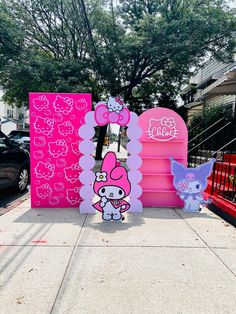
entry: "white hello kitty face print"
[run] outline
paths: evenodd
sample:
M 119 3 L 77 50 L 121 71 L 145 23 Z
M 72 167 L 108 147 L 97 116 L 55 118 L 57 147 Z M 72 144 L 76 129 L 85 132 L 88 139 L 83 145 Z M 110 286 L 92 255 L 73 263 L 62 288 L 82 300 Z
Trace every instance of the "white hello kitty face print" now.
M 70 134 L 73 134 L 74 130 L 74 128 L 71 122 L 72 121 L 65 121 L 64 123 L 60 124 L 58 124 L 58 130 L 61 135 L 65 137 Z
M 67 189 L 66 194 L 67 199 L 68 201 L 71 205 L 75 205 L 79 203 L 81 199 L 80 200 L 79 188 L 74 188 L 76 189 Z
M 49 142 L 49 152 L 54 158 L 58 158 L 60 156 L 66 156 L 68 152 L 68 147 L 64 139 L 60 140 L 55 141 L 57 142 Z
M 72 151 L 75 155 L 79 155 L 80 154 L 79 145 L 79 143 L 81 142 L 77 141 L 73 143 L 71 143 L 71 147 Z
M 109 97 L 107 104 L 108 110 L 110 112 L 115 112 L 119 114 L 122 111 L 123 107 L 123 102 L 119 97 L 113 98 L 114 97 Z
M 62 158 L 58 159 L 56 159 L 56 166 L 60 168 L 62 168 L 66 166 L 66 160 Z
M 54 189 L 59 192 L 59 191 L 63 191 L 65 188 L 64 183 L 62 182 L 58 182 L 54 184 Z
M 72 99 L 68 97 L 62 97 L 58 95 L 53 103 L 54 108 L 56 112 L 62 113 L 66 115 L 67 115 L 72 111 L 73 107 L 73 99 Z
M 180 192 L 183 193 L 187 193 L 192 194 L 200 193 L 202 190 L 202 185 L 198 180 L 190 181 L 191 182 L 184 180 L 179 182 L 177 187 Z
M 44 95 L 42 95 L 37 98 L 33 99 L 33 103 L 35 108 L 39 111 L 45 110 L 48 109 L 49 105 L 49 102 L 46 96 Z
M 59 203 L 59 198 L 54 196 L 55 197 L 50 197 L 49 200 L 49 204 L 52 206 L 57 206 Z
M 52 192 L 52 190 L 50 186 L 48 185 L 50 184 L 44 184 L 41 186 L 36 188 L 37 193 L 39 197 L 39 198 L 44 199 L 50 196 L 51 196 Z
M 79 180 L 79 176 L 81 172 L 81 169 L 79 165 L 77 164 L 72 164 L 70 167 L 66 167 L 64 170 L 66 180 L 72 183 L 74 183 Z
M 44 154 L 42 150 L 38 150 L 40 151 L 34 151 L 33 155 L 36 160 L 39 160 L 44 158 Z
M 33 143 L 34 141 L 34 145 L 37 147 L 40 147 L 45 146 L 46 142 L 45 137 L 41 137 L 43 136 L 39 137 L 35 137 Z
M 124 198 L 125 194 L 124 190 L 121 188 L 117 186 L 102 186 L 98 191 L 98 195 L 101 197 L 106 197 L 107 199 L 111 199 L 118 200 Z
M 80 111 L 85 110 L 86 112 L 87 108 L 87 101 L 83 98 L 81 99 L 80 100 L 75 102 L 76 105 L 76 109 Z
M 53 130 L 54 120 L 47 118 L 43 118 L 39 116 L 38 116 L 34 124 L 35 132 L 38 133 L 43 133 L 45 135 L 50 135 L 50 134 Z
M 39 161 L 35 169 L 35 173 L 37 178 L 46 178 L 44 179 L 49 180 L 54 176 L 55 166 L 55 165 L 48 163 L 46 163 Z

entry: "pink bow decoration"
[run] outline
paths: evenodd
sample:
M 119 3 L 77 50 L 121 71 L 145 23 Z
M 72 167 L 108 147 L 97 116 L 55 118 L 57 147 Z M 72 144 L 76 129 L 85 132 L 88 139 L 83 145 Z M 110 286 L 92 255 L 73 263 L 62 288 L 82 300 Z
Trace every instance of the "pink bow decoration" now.
M 104 104 L 100 104 L 96 106 L 95 111 L 95 121 L 96 121 L 98 125 L 102 126 L 111 123 L 116 123 L 120 125 L 120 126 L 124 126 L 128 124 L 130 120 L 130 113 L 128 109 L 127 108 L 123 108 L 121 112 L 119 114 L 115 112 L 109 112 L 107 106 Z
M 121 105 L 122 105 L 123 107 L 124 103 L 120 97 L 116 97 L 115 100 L 117 102 Z

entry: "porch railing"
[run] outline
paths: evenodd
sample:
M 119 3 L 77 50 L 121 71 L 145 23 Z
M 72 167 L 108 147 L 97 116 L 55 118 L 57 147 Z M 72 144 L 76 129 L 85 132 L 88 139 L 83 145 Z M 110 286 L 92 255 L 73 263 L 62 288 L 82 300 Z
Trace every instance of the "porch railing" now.
M 216 152 L 214 152 L 212 156 L 216 158 L 216 162 L 213 167 L 211 187 L 211 195 L 217 194 L 232 202 L 236 203 L 236 146 L 236 137 L 232 141 L 225 145 L 225 147 Z
M 227 105 L 227 109 L 230 114 L 225 115 L 213 124 L 209 126 L 206 126 L 205 130 L 189 140 L 188 163 L 189 167 L 195 167 L 205 162 L 211 158 L 215 158 L 216 162 L 213 169 L 212 175 L 209 181 L 209 185 L 208 190 L 212 195 L 217 194 L 232 202 L 236 202 L 236 123 L 235 106 L 231 104 L 231 108 Z M 225 107 L 224 112 L 225 114 Z

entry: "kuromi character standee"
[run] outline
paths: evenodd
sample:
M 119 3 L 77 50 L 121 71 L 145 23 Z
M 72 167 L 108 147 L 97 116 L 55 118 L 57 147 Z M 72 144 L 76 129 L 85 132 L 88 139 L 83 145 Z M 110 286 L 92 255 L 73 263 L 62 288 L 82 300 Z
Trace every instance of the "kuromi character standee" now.
M 184 201 L 184 206 L 183 210 L 187 212 L 199 212 L 202 205 L 206 205 L 210 203 L 210 200 L 205 201 L 203 197 L 203 193 L 207 186 L 207 179 L 210 175 L 215 161 L 215 159 L 211 159 L 211 160 L 195 168 L 187 168 L 180 163 L 170 158 L 171 162 L 171 170 L 173 177 L 174 175 L 173 183 L 177 191 L 177 195 Z
M 112 220 L 119 221 L 124 219 L 122 213 L 128 210 L 130 207 L 129 203 L 123 199 L 128 196 L 130 192 L 131 186 L 128 177 L 127 171 L 124 167 L 120 166 L 117 162 L 115 153 L 109 151 L 105 156 L 101 167 L 101 171 L 96 173 L 96 177 L 95 182 L 93 187 L 96 194 L 102 199 L 93 205 L 96 210 L 102 212 L 102 216 L 103 220 L 108 221 Z

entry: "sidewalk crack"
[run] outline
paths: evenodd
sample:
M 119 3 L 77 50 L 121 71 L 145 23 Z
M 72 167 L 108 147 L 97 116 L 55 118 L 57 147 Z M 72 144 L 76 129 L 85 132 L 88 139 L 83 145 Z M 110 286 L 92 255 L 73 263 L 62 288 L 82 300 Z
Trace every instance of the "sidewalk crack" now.
M 50 314 L 52 314 L 54 310 L 56 303 L 62 288 L 64 281 L 70 265 L 72 259 L 78 243 L 81 234 L 87 218 L 88 214 L 86 214 L 86 215 L 80 230 L 75 242 L 70 256 L 67 264 L 63 275 L 62 280 L 59 287 L 55 298 L 51 309 Z
M 207 247 L 221 262 L 231 273 L 235 278 L 236 276 L 236 275 L 229 267 L 216 253 L 208 244 L 199 234 L 185 219 L 185 218 L 180 215 L 176 209 L 174 209 L 177 215 L 183 219 L 183 220 L 189 227 L 203 242 Z

